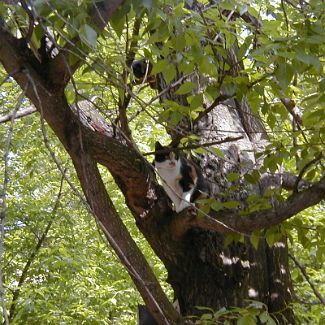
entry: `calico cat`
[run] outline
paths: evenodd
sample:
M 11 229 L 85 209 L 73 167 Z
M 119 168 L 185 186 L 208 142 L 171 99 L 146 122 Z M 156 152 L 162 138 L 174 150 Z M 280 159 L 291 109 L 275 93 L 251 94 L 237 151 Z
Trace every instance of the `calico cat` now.
M 208 196 L 208 185 L 199 167 L 175 151 L 163 152 L 169 147 L 164 147 L 158 142 L 156 142 L 155 149 L 155 158 L 153 163 L 163 183 L 163 187 L 167 194 L 174 204 L 175 210 L 177 213 L 188 207 L 197 199 L 202 195 Z

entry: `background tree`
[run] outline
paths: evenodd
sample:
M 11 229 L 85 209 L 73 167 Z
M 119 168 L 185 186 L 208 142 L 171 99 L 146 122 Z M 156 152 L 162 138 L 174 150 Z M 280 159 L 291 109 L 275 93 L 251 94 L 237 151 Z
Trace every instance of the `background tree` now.
M 52 205 L 44 211 L 43 226 L 33 226 L 29 220 L 6 208 L 7 201 L 18 206 L 8 192 L 8 173 L 15 156 L 11 157 L 9 149 L 13 130 L 9 128 L 5 148 L 2 221 L 2 240 L 6 229 L 9 233 L 8 243 L 14 243 L 13 236 L 24 236 L 30 245 L 28 258 L 18 255 L 15 262 L 19 269 L 10 279 L 9 303 L 5 304 L 4 290 L 8 284 L 2 276 L 2 305 L 5 322 L 19 318 L 19 311 L 24 311 L 18 298 L 27 282 L 40 284 L 52 277 L 55 271 L 48 268 L 33 278 L 30 273 L 32 264 L 41 263 L 40 248 L 46 244 L 56 250 L 60 263 L 69 269 L 78 268 L 66 252 L 48 241 L 59 210 L 63 216 L 74 207 L 64 203 L 66 183 L 93 216 L 125 268 L 158 324 L 176 324 L 184 322 L 170 303 L 146 260 L 122 221 L 124 210 L 117 203 L 117 185 L 141 232 L 167 269 L 168 277 L 183 316 L 199 315 L 205 312 L 198 307 L 207 306 L 219 312 L 203 316 L 213 322 L 236 318 L 242 323 L 271 322 L 294 322 L 291 304 L 293 297 L 288 261 L 287 236 L 313 252 L 316 260 L 312 264 L 320 270 L 323 264 L 325 231 L 322 225 L 323 216 L 314 212 L 307 222 L 299 216 L 287 222 L 292 217 L 309 207 L 315 207 L 325 196 L 325 180 L 323 174 L 323 96 L 324 10 L 319 2 L 236 2 L 154 2 L 148 1 L 126 2 L 115 0 L 96 3 L 86 1 L 78 3 L 56 1 L 24 2 L 8 1 L 1 3 L 0 60 L 3 66 L 2 100 L 11 110 L 8 94 L 13 78 L 22 90 L 11 116 L 3 116 L 2 120 L 11 119 L 11 127 L 19 109 L 28 105 L 22 98 L 27 97 L 40 113 L 39 131 L 25 124 L 34 135 L 41 133 L 47 150 L 61 175 L 52 189 L 50 177 L 42 190 L 33 187 L 33 196 L 42 197 L 48 195 Z M 163 137 L 168 143 L 167 132 L 173 145 L 191 152 L 210 183 L 211 195 L 197 206 L 196 212 L 185 210 L 176 216 L 166 195 L 157 182 L 154 171 L 146 158 L 156 139 Z M 146 80 L 134 80 L 131 70 L 132 61 L 144 57 L 152 63 L 151 77 L 156 76 L 155 90 L 148 88 Z M 69 155 L 85 197 L 85 201 L 67 172 L 71 166 L 62 162 L 67 157 L 50 141 L 53 137 L 47 124 Z M 293 254 L 293 261 L 308 281 L 313 282 Z M 97 321 L 101 311 L 92 310 L 86 319 Z M 320 303 L 325 304 L 322 294 L 314 284 L 313 289 Z M 72 309 L 63 313 L 69 320 L 78 318 Z M 111 176 L 101 174 L 97 163 L 107 167 Z M 9 272 L 15 265 L 2 260 L 3 269 Z M 2 257 L 14 259 L 16 246 Z M 18 203 L 24 194 L 11 188 Z M 49 163 L 37 165 L 48 174 Z M 94 300 L 89 299 L 89 305 L 98 305 L 95 292 Z M 237 306 L 236 310 L 226 311 L 221 308 Z M 322 317 L 320 311 L 315 316 L 319 322 Z M 35 215 L 43 210 L 38 204 Z M 65 237 L 61 226 L 59 236 Z M 5 224 L 7 213 L 10 227 Z M 72 227 L 64 230 L 70 235 Z M 35 136 L 35 144 L 42 141 Z M 247 299 L 259 301 L 253 304 Z

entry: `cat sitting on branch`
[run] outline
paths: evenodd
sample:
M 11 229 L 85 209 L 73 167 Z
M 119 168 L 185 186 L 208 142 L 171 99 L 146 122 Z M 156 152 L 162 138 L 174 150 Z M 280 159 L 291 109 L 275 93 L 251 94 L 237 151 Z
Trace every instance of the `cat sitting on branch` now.
M 155 156 L 153 164 L 156 169 L 156 171 L 162 181 L 162 185 L 166 193 L 173 203 L 174 205 L 174 210 L 178 213 L 190 206 L 199 198 L 208 196 L 209 191 L 208 184 L 200 168 L 190 160 L 185 158 L 184 156 L 175 149 L 163 146 L 157 141 L 155 145 Z

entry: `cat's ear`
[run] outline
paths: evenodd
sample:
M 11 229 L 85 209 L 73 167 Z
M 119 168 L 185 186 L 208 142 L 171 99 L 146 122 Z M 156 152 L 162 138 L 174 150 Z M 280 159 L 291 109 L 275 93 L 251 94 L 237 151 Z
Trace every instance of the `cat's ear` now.
M 155 144 L 155 151 L 157 151 L 163 149 L 163 147 L 158 140 Z

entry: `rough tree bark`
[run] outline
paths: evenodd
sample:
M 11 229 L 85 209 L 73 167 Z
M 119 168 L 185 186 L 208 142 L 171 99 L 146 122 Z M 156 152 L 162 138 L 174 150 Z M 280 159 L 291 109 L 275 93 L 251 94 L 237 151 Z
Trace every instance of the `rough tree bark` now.
M 179 302 L 182 314 L 191 315 L 200 313 L 195 306 L 207 306 L 217 309 L 224 307 L 247 305 L 249 299 L 262 301 L 267 305 L 270 312 L 279 313 L 274 316 L 280 323 L 293 322 L 294 318 L 289 306 L 292 296 L 290 274 L 288 266 L 287 249 L 285 238 L 269 249 L 262 232 L 260 242 L 256 250 L 249 241 L 249 235 L 254 228 L 252 224 L 242 229 L 239 225 L 239 218 L 245 223 L 249 218 L 236 216 L 236 220 L 231 221 L 232 217 L 227 218 L 227 211 L 222 211 L 218 216 L 218 221 L 222 220 L 227 226 L 217 225 L 213 228 L 219 228 L 219 233 L 211 231 L 212 227 L 200 227 L 200 218 L 185 221 L 187 217 L 181 216 L 174 217 L 173 223 L 176 230 L 179 245 L 178 254 L 173 256 L 171 261 L 165 262 L 169 275 L 168 280 L 174 289 L 175 297 Z M 202 144 L 217 141 L 228 136 L 221 130 L 231 130 L 234 136 L 243 136 L 239 141 L 219 145 L 225 156 L 221 158 L 208 152 L 201 155 L 199 162 L 210 184 L 211 191 L 210 195 L 222 201 L 233 200 L 241 201 L 244 209 L 246 197 L 251 194 L 261 194 L 270 185 L 267 181 L 256 186 L 250 185 L 244 180 L 243 176 L 258 165 L 252 153 L 258 151 L 265 134 L 258 117 L 253 115 L 245 101 L 237 103 L 233 100 L 227 100 L 219 103 L 211 112 L 200 118 L 194 126 L 183 120 L 182 127 L 182 134 L 191 133 L 201 137 Z M 244 242 L 233 244 L 225 247 L 222 232 L 228 233 L 233 231 L 245 236 Z M 242 176 L 237 182 L 229 182 L 226 177 L 228 173 L 238 173 Z M 169 91 L 168 98 L 183 104 L 183 99 Z M 178 141 L 178 133 L 171 133 L 174 142 Z M 166 258 L 166 249 L 161 257 L 164 262 Z M 235 191 L 230 188 L 234 186 L 238 186 Z M 212 103 L 205 103 L 208 108 Z
M 134 216 L 137 225 L 168 270 L 168 279 L 175 292 L 175 298 L 179 300 L 182 315 L 198 314 L 197 306 L 208 306 L 214 308 L 245 305 L 245 299 L 255 299 L 265 302 L 272 312 L 280 312 L 293 323 L 293 316 L 288 304 L 291 298 L 290 278 L 285 239 L 269 249 L 263 237 L 257 249 L 253 249 L 246 235 L 244 242 L 224 247 L 224 234 L 240 232 L 249 235 L 252 231 L 273 226 L 289 218 L 298 212 L 321 201 L 325 196 L 325 177 L 319 182 L 289 197 L 287 201 L 273 203 L 271 208 L 241 216 L 241 209 L 229 209 L 198 217 L 186 210 L 177 215 L 172 210 L 168 198 L 157 182 L 153 169 L 130 140 L 123 135 L 115 132 L 110 125 L 103 122 L 104 128 L 96 128 L 87 122 L 83 109 L 72 109 L 67 103 L 63 90 L 73 73 L 81 63 L 68 67 L 66 57 L 69 52 L 63 47 L 58 56 L 45 65 L 37 61 L 23 40 L 18 40 L 2 26 L 0 30 L 0 62 L 21 88 L 27 90 L 26 94 L 53 130 L 71 157 L 87 200 L 104 233 L 129 273 L 153 316 L 159 324 L 181 324 L 183 321 L 167 299 L 141 253 L 130 236 L 117 213 L 102 182 L 97 167 L 97 162 L 107 167 L 125 196 L 126 203 Z M 233 143 L 219 145 L 226 155 L 222 159 L 210 153 L 202 155 L 199 162 L 207 177 L 211 182 L 212 195 L 220 200 L 235 199 L 243 202 L 250 193 L 263 193 L 263 186 L 250 186 L 240 179 L 236 184 L 230 184 L 225 175 L 230 172 L 246 173 L 256 162 L 253 154 L 263 139 L 251 137 L 252 132 L 264 133 L 257 116 L 247 120 L 251 113 L 245 102 L 239 103 L 229 100 L 218 103 L 209 113 L 202 115 L 193 128 L 186 130 L 201 136 L 207 142 L 223 139 L 225 135 L 221 130 L 231 130 L 244 138 Z M 122 1 L 105 1 L 94 11 L 99 29 L 103 28 Z M 170 91 L 167 96 L 176 101 L 183 100 Z M 274 175 L 272 179 L 281 186 L 280 176 Z M 177 134 L 171 134 L 175 143 L 179 141 Z M 231 185 L 238 185 L 238 190 L 233 192 Z M 284 323 L 281 317 L 277 317 L 280 323 Z M 162 80 L 160 88 L 164 88 Z

